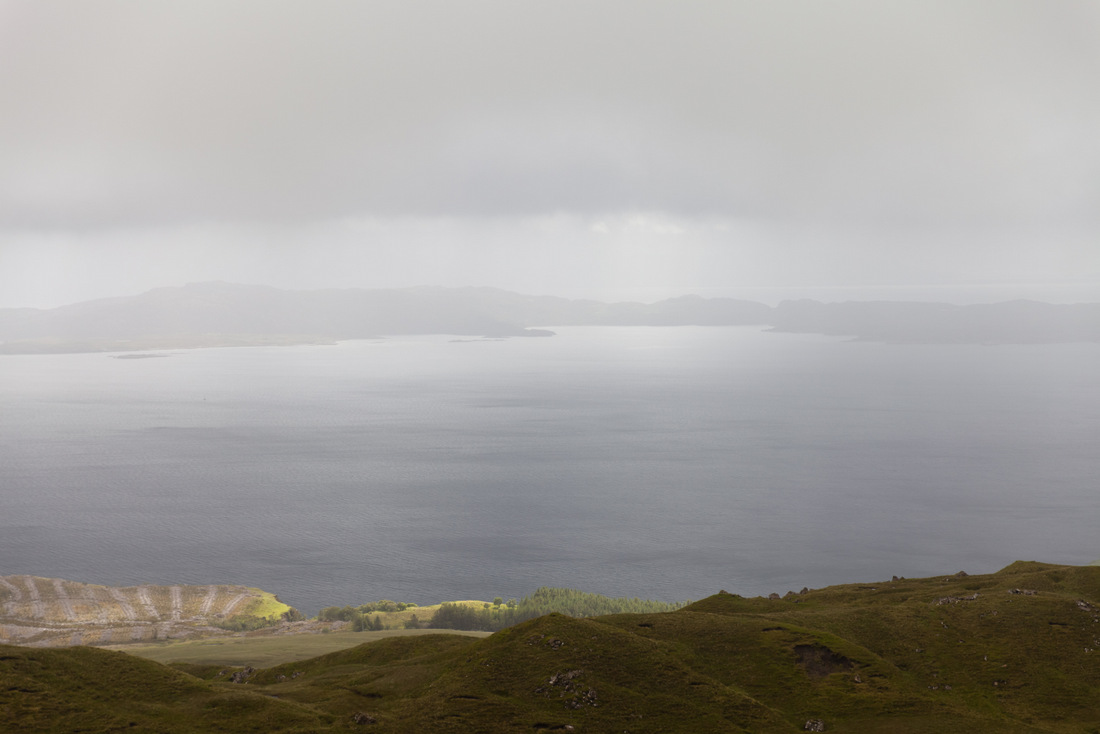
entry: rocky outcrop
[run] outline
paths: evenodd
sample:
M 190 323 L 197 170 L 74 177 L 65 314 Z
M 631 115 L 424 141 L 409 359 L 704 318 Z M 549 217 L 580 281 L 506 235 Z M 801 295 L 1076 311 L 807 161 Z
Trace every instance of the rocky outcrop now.
M 585 670 L 575 669 L 551 675 L 546 684 L 536 689 L 534 693 L 550 698 L 556 698 L 561 699 L 566 709 L 579 709 L 583 707 L 593 707 L 598 705 L 598 696 L 596 690 L 586 685 L 580 680 L 584 675 Z
M 239 684 L 244 683 L 254 674 L 255 670 L 252 666 L 246 666 L 241 670 L 233 672 L 229 679 L 230 682 Z

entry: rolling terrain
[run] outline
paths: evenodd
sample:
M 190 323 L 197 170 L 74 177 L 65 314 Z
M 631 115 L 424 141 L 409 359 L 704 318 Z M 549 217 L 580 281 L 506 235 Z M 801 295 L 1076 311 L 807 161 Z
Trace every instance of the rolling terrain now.
M 435 634 L 388 638 L 314 658 L 263 669 L 184 664 L 168 667 L 120 653 L 85 647 L 58 649 L 0 647 L 0 730 L 105 732 L 125 728 L 133 731 L 406 732 L 863 732 L 1100 732 L 1100 568 L 1017 562 L 994 574 L 941 576 L 846 585 L 747 599 L 724 591 L 671 613 L 618 615 L 580 619 L 552 613 L 480 639 Z

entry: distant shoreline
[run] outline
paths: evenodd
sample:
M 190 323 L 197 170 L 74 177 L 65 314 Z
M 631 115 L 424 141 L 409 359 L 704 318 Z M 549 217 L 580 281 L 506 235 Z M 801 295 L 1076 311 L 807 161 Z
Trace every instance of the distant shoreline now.
M 338 344 L 338 340 L 325 336 L 275 335 L 182 335 L 174 337 L 153 337 L 128 340 L 81 340 L 37 339 L 19 340 L 0 343 L 0 355 L 90 354 L 99 353 L 108 354 L 121 353 L 114 357 L 120 359 L 138 359 L 170 356 L 165 354 L 144 354 L 153 350 L 183 350 L 213 348 L 279 346 L 332 346 Z
M 1022 300 L 962 306 L 944 303 L 889 301 L 855 301 L 828 303 L 811 300 L 784 301 L 775 307 L 748 300 L 686 296 L 650 303 L 612 303 L 526 295 L 488 288 L 353 289 L 344 291 L 294 291 L 226 283 L 196 283 L 181 287 L 156 289 L 136 296 L 83 302 L 53 309 L 0 309 L 0 354 L 121 353 L 220 347 L 330 345 L 345 340 L 424 334 L 450 335 L 463 340 L 554 336 L 552 332 L 535 325 L 584 326 L 756 326 L 776 332 L 818 334 L 874 342 L 916 344 L 1013 344 L 1100 343 L 1100 303 L 1053 304 Z

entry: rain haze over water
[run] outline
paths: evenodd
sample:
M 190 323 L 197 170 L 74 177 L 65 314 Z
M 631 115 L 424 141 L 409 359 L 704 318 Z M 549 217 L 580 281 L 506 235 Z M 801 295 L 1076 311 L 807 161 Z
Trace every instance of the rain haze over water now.
M 722 589 L 749 594 L 959 570 L 988 573 L 1021 557 L 1076 564 L 1094 561 L 1095 477 L 1100 355 L 1093 344 L 996 347 L 858 344 L 817 336 L 767 334 L 750 327 L 591 327 L 563 329 L 556 338 L 466 342 L 427 337 L 315 347 L 201 350 L 150 360 L 112 360 L 96 354 L 8 357 L 1 361 L 6 506 L 0 529 L 0 557 L 23 572 L 126 585 L 142 582 L 243 583 L 265 587 L 305 610 L 384 597 L 417 601 L 523 595 L 544 584 L 666 599 L 699 598 Z
M 210 280 L 298 290 L 486 286 L 532 295 L 646 303 L 687 294 L 777 303 L 794 299 L 979 303 L 1029 299 L 1061 304 L 1100 302 L 1100 5 L 1082 0 L 671 2 L 354 2 L 350 0 L 145 3 L 0 0 L 0 323 L 34 323 L 40 309 Z M 542 584 L 678 600 L 726 589 L 751 594 L 875 577 L 993 570 L 1018 558 L 1082 564 L 1100 557 L 1086 523 L 1097 515 L 1098 344 L 875 344 L 744 327 L 561 327 L 553 338 L 459 341 L 441 334 L 304 346 L 178 351 L 163 359 L 112 360 L 101 354 L 0 355 L 0 574 L 33 573 L 95 583 L 237 582 L 269 588 L 307 609 L 383 596 L 422 601 L 527 592 Z

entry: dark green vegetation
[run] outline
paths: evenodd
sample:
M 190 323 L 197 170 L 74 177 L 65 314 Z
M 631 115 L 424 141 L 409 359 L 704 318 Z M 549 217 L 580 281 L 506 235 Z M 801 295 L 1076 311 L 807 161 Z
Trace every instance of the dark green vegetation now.
M 688 602 L 672 603 L 623 597 L 616 598 L 565 588 L 540 587 L 534 593 L 519 600 L 497 597 L 492 602 L 470 601 L 448 602 L 426 607 L 386 600 L 356 606 L 326 607 L 317 615 L 320 621 L 350 621 L 355 631 L 407 628 L 496 631 L 546 614 L 557 613 L 575 617 L 589 617 L 621 613 L 654 613 L 675 611 Z
M 778 599 L 744 598 L 723 592 L 671 613 L 627 614 L 581 619 L 555 614 L 524 622 L 481 640 L 441 634 L 393 637 L 311 659 L 256 671 L 193 665 L 170 668 L 114 652 L 83 648 L 55 650 L 0 647 L 0 731 L 130 731 L 611 732 L 798 732 L 813 720 L 836 732 L 1100 732 L 1100 567 L 1074 567 L 1018 562 L 993 575 L 953 576 L 830 587 Z
M 512 599 L 506 603 L 498 597 L 492 604 L 487 603 L 480 608 L 474 606 L 454 603 L 443 603 L 431 618 L 427 626 L 435 629 L 480 630 L 497 631 L 527 620 L 554 613 L 583 618 L 622 613 L 653 613 L 670 612 L 680 608 L 686 603 L 670 603 L 632 598 L 612 598 L 601 595 L 562 588 L 539 587 L 534 593 L 519 600 Z
M 305 617 L 297 610 L 292 608 L 289 612 L 280 617 L 264 617 L 253 615 L 238 615 L 230 619 L 217 621 L 213 624 L 220 629 L 236 632 L 241 632 L 258 630 L 276 626 L 286 622 L 300 621 Z

